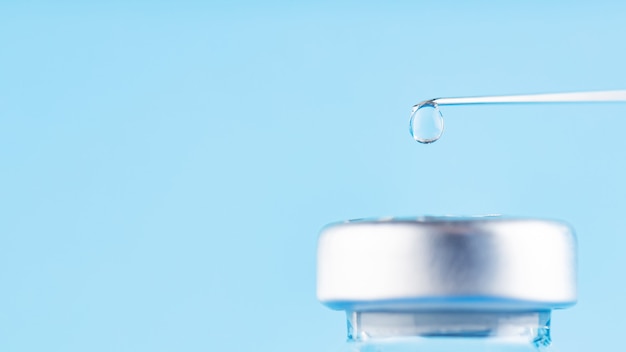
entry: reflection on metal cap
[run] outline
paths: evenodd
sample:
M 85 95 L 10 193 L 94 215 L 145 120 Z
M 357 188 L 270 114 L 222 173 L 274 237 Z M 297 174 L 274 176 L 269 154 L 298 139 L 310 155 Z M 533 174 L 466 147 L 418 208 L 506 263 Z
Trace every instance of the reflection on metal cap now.
M 574 304 L 576 300 L 576 242 L 572 229 L 563 223 L 543 220 L 493 217 L 460 218 L 448 217 L 430 217 L 414 219 L 393 219 L 361 220 L 329 225 L 321 233 L 318 244 L 317 291 L 318 299 L 332 308 L 356 311 L 364 310 L 409 309 L 477 309 L 528 310 L 560 308 Z

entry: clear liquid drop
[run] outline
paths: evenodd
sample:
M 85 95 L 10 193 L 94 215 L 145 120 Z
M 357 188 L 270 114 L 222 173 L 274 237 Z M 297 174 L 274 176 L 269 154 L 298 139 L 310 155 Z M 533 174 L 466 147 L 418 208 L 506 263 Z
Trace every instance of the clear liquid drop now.
M 443 133 L 444 127 L 443 115 L 441 113 L 437 104 L 433 101 L 425 101 L 413 107 L 410 119 L 410 131 L 411 135 L 415 141 L 425 144 L 433 143 L 439 139 Z

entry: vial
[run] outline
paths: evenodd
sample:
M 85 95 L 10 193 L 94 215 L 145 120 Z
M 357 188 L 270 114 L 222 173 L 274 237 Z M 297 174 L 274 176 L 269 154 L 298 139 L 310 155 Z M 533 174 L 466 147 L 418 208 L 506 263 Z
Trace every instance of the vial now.
M 518 352 L 547 351 L 551 343 L 550 330 L 552 310 L 572 306 L 576 301 L 576 242 L 573 230 L 566 224 L 557 221 L 493 216 L 469 218 L 445 217 L 428 217 L 409 219 L 392 218 L 350 221 L 328 225 L 321 232 L 318 243 L 317 282 L 317 297 L 324 304 L 333 309 L 345 312 L 347 319 L 347 345 L 344 351 L 399 352 L 411 351 Z

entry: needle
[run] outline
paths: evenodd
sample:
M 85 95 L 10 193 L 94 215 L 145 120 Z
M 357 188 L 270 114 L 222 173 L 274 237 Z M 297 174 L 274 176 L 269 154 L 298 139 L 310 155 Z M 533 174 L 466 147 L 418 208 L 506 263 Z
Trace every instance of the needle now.
M 554 103 L 577 102 L 626 102 L 626 90 L 615 90 L 611 91 L 576 92 L 566 93 L 535 94 L 527 95 L 490 96 L 470 97 L 438 98 L 416 104 L 416 107 L 428 102 L 435 103 L 440 106 L 445 105 L 491 104 L 526 103 Z

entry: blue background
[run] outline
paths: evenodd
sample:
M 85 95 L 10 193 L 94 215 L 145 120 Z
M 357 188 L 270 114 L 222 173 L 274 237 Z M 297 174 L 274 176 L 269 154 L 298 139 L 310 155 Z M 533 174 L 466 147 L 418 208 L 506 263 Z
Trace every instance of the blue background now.
M 372 2 L 114 2 L 95 4 L 65 1 L 52 4 L 30 2 L 0 3 L 0 351 L 330 351 L 345 339 L 344 315 L 325 309 L 315 301 L 315 252 L 317 232 L 327 222 L 360 217 L 391 215 L 496 213 L 564 219 L 577 229 L 580 247 L 580 302 L 575 308 L 553 314 L 554 340 L 560 351 L 617 350 L 623 336 L 626 288 L 623 282 L 626 179 L 625 152 L 626 104 L 442 107 L 447 129 L 440 141 L 427 147 L 413 142 L 408 133 L 408 114 L 413 103 L 436 97 L 616 89 L 626 89 L 625 5 L 616 2 L 496 4 L 488 2 L 396 2 L 383 5 Z

